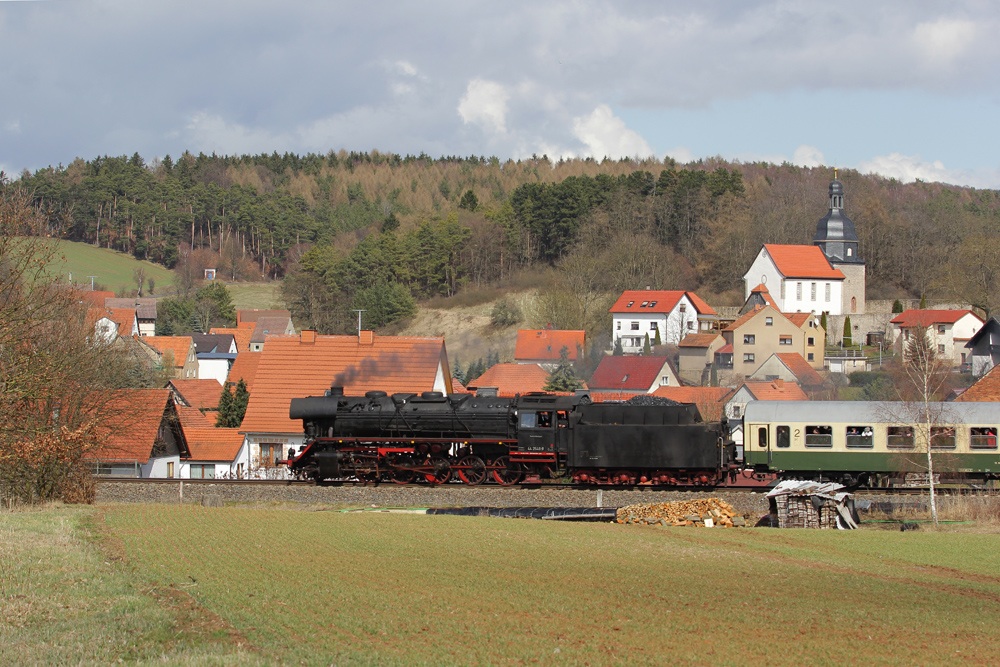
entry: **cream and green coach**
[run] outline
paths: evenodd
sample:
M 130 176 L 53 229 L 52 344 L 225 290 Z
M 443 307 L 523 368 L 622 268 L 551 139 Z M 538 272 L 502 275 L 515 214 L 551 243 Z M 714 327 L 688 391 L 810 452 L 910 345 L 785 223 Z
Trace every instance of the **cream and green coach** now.
M 787 478 L 818 479 L 873 486 L 917 482 L 927 474 L 927 450 L 929 442 L 936 479 L 987 482 L 1000 478 L 1000 452 L 998 448 L 998 430 L 1000 426 L 1000 403 L 968 402 L 933 403 L 926 406 L 918 403 L 811 401 L 753 401 L 746 405 L 743 422 L 745 464 L 756 472 L 776 473 Z

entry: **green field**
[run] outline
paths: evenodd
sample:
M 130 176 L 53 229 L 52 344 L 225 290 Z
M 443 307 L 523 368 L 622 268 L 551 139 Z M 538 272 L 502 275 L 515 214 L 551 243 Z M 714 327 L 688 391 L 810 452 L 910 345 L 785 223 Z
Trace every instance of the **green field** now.
M 117 293 L 130 292 L 137 288 L 133 275 L 136 269 L 142 267 L 146 277 L 143 287 L 143 295 L 148 296 L 148 278 L 152 277 L 155 283 L 153 297 L 172 292 L 174 276 L 169 269 L 151 262 L 138 260 L 127 254 L 83 243 L 59 240 L 54 241 L 57 245 L 57 261 L 52 269 L 60 278 L 82 287 L 90 288 L 92 275 L 95 286 Z
M 964 532 L 832 531 L 668 528 L 485 518 L 179 505 L 110 505 L 92 508 L 61 507 L 0 514 L 0 657 L 2 664 L 101 664 L 118 661 L 177 664 L 525 664 L 917 664 L 988 663 L 1000 648 L 1000 536 Z

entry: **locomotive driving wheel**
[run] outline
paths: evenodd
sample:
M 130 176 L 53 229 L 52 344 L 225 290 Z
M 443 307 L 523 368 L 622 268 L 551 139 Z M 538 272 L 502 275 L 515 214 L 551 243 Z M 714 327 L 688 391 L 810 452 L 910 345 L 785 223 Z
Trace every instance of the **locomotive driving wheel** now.
M 487 472 L 485 462 L 479 457 L 474 455 L 470 455 L 462 458 L 458 463 L 457 470 L 458 476 L 462 482 L 468 485 L 478 485 L 485 481 Z
M 430 483 L 436 485 L 447 483 L 451 479 L 452 471 L 450 464 L 446 458 L 442 456 L 435 456 L 430 458 L 429 463 L 431 471 L 425 474 L 426 480 Z
M 493 461 L 492 472 L 494 480 L 501 486 L 510 486 L 519 482 L 522 476 L 522 470 L 519 464 L 511 462 L 509 456 L 504 455 Z
M 401 456 L 391 461 L 392 468 L 391 473 L 391 480 L 397 484 L 411 484 L 415 479 L 416 475 L 414 471 L 414 463 L 410 456 Z

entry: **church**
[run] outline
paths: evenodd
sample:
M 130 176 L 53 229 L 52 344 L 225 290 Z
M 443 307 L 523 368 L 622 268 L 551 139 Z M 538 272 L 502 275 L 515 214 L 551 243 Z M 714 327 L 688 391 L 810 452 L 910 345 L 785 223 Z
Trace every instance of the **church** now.
M 744 276 L 746 299 L 762 286 L 768 291 L 782 312 L 826 312 L 832 315 L 851 315 L 865 313 L 865 290 L 866 266 L 859 252 L 859 241 L 854 224 L 844 211 L 844 188 L 835 171 L 834 178 L 829 187 L 829 206 L 827 214 L 818 221 L 812 245 L 791 245 L 765 244 Z

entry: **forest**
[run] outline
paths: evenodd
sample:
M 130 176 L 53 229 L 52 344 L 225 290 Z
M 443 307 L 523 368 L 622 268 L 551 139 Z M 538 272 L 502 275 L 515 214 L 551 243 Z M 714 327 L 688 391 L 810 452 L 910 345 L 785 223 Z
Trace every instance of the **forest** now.
M 564 328 L 594 328 L 606 312 L 608 297 L 628 288 L 689 289 L 722 306 L 742 303 L 742 275 L 763 243 L 811 243 L 817 220 L 826 213 L 833 169 L 707 160 L 681 165 L 669 160 L 551 160 L 545 156 L 503 161 L 496 158 L 337 152 L 325 154 L 220 156 L 189 153 L 147 162 L 139 155 L 82 159 L 18 177 L 45 222 L 47 235 L 114 249 L 196 276 L 201 267 L 214 266 L 225 280 L 283 279 L 285 297 L 297 323 L 331 334 L 354 330 L 356 309 L 364 309 L 371 325 L 378 328 L 411 314 L 419 301 L 485 288 L 502 289 L 529 282 L 542 293 L 546 321 Z M 846 214 L 855 222 L 867 266 L 869 299 L 906 297 L 969 303 L 988 316 L 1000 302 L 997 241 L 1000 228 L 1000 192 L 921 182 L 907 183 L 842 168 Z

